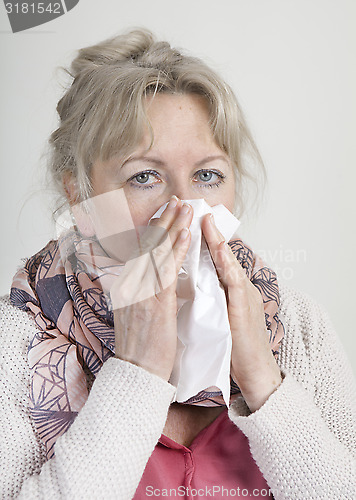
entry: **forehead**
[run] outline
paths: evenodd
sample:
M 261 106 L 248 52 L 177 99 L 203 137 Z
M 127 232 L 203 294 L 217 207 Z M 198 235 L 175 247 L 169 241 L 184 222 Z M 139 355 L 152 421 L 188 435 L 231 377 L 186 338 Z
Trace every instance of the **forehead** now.
M 159 123 L 161 119 L 166 119 L 169 123 L 178 124 L 183 122 L 184 124 L 205 122 L 208 126 L 209 120 L 208 104 L 203 97 L 195 94 L 179 94 L 159 93 L 152 96 L 148 96 L 145 100 L 145 107 L 147 116 L 151 122 L 155 122 Z
M 161 146 L 165 144 L 177 147 L 184 147 L 193 143 L 197 144 L 214 145 L 215 141 L 211 132 L 208 107 L 204 98 L 194 94 L 167 94 L 163 93 L 150 97 L 146 98 L 146 113 L 148 120 L 149 126 L 146 132 L 146 140 L 153 134 L 151 148 Z

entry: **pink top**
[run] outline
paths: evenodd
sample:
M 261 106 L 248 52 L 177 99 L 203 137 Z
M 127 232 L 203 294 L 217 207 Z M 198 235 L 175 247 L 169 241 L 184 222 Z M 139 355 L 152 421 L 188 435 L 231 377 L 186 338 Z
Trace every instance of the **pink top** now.
M 146 466 L 145 470 L 135 494 L 134 500 L 160 497 L 191 499 L 243 497 L 252 497 L 256 499 L 273 498 L 266 481 L 259 469 L 250 452 L 248 440 L 239 428 L 230 420 L 226 409 L 207 427 L 202 430 L 196 437 L 189 448 L 179 444 L 164 435 L 160 438 Z

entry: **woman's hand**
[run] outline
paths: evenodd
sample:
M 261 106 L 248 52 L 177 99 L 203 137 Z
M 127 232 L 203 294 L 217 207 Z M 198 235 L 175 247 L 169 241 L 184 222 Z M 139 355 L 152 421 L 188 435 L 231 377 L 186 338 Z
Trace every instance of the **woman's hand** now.
M 193 211 L 190 206 L 173 197 L 159 219 L 152 220 L 140 241 L 141 255 L 127 262 L 122 273 L 115 282 L 110 292 L 114 311 L 115 340 L 116 352 L 115 356 L 142 367 L 168 381 L 172 371 L 176 353 L 177 341 L 177 308 L 176 285 L 178 273 L 184 260 L 190 244 L 190 233 L 189 228 L 192 219 Z
M 282 381 L 281 373 L 270 347 L 266 330 L 263 302 L 260 292 L 251 282 L 230 248 L 215 225 L 212 216 L 208 215 L 203 218 L 202 229 L 218 273 L 219 278 L 225 289 L 227 298 L 229 320 L 232 336 L 231 375 L 239 387 L 246 402 L 252 412 L 260 408 Z

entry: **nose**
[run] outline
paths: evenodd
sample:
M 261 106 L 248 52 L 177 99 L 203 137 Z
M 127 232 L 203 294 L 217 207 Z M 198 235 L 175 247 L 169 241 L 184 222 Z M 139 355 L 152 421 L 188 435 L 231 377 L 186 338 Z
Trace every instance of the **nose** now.
M 186 183 L 180 182 L 176 182 L 174 183 L 173 183 L 169 190 L 169 198 L 174 195 L 178 197 L 178 198 L 182 200 L 186 200 L 197 199 L 201 197 L 193 188 L 187 181 Z

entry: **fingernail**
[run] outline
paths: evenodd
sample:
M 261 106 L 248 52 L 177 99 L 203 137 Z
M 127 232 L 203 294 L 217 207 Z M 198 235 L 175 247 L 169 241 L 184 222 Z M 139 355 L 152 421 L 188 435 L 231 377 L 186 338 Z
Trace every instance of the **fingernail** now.
M 213 214 L 210 214 L 210 220 L 214 225 L 215 223 Z
M 190 210 L 190 206 L 189 205 L 184 203 L 181 208 L 181 212 L 180 213 L 181 215 L 185 215 L 189 213 Z
M 189 234 L 189 229 L 185 227 L 185 228 L 182 229 L 179 236 L 179 240 L 182 241 L 186 240 Z
M 167 208 L 171 210 L 172 209 L 176 208 L 176 207 L 178 203 L 178 198 L 174 195 L 173 195 L 170 200 L 168 204 L 168 207 Z

